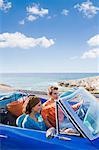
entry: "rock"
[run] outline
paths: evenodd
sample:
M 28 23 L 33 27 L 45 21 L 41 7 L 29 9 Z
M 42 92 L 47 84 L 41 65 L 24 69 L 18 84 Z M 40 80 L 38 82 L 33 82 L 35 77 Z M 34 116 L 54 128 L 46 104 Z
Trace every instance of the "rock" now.
M 68 88 L 75 87 L 83 87 L 89 91 L 97 93 L 98 92 L 99 94 L 99 76 L 95 76 L 97 77 L 92 77 L 84 78 L 76 80 L 72 80 L 64 81 L 58 83 L 59 86 L 70 87 Z

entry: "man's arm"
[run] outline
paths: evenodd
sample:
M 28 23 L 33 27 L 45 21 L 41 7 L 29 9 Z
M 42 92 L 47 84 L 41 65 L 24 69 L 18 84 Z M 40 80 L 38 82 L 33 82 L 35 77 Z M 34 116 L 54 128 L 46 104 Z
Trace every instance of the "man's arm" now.
M 74 111 L 75 111 L 80 107 L 83 102 L 83 100 L 80 101 L 80 102 L 71 106 Z

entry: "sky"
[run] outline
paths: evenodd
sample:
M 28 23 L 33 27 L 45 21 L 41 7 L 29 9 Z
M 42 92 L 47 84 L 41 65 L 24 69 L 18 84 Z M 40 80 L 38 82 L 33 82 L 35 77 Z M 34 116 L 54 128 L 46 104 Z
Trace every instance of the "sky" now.
M 54 72 L 59 73 L 71 73 L 75 72 L 80 73 L 80 72 L 84 73 L 89 72 L 95 73 L 93 72 L 99 73 L 99 0 L 37 0 L 0 0 L 0 73 L 16 73 L 45 72 L 50 73 Z

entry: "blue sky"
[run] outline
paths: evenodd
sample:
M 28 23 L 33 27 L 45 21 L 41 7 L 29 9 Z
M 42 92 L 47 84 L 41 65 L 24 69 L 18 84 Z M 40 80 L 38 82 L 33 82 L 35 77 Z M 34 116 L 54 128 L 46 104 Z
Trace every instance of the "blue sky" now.
M 98 0 L 37 0 L 0 0 L 0 72 L 60 72 L 99 72 L 99 4 Z

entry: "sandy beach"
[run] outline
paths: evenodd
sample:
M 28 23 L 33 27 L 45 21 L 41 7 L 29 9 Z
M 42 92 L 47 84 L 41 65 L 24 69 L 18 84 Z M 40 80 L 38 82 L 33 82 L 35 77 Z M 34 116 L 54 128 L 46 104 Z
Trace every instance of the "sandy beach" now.
M 0 84 L 0 91 L 11 92 L 11 91 L 15 91 L 16 90 L 9 85 L 4 84 Z
M 8 92 L 12 92 L 16 91 L 28 93 L 34 95 L 36 95 L 40 97 L 48 99 L 46 98 L 48 98 L 47 93 L 48 92 L 40 91 L 36 91 L 28 90 L 18 89 L 14 88 L 9 85 L 4 84 L 0 84 L 0 91 L 3 92 L 1 91 Z

